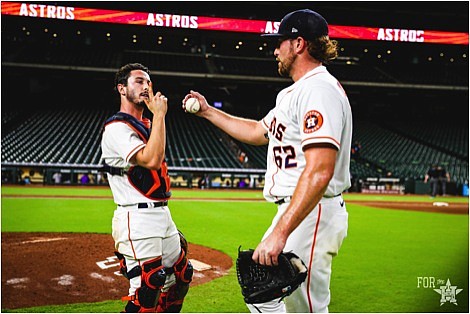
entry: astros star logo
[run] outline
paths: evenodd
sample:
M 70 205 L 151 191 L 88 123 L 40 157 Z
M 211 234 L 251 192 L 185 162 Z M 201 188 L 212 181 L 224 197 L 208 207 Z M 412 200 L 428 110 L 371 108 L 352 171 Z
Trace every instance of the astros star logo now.
M 447 286 L 440 286 L 440 289 L 435 289 L 433 290 L 441 295 L 440 303 L 441 307 L 444 303 L 449 302 L 455 305 L 459 305 L 457 303 L 456 295 L 460 293 L 463 289 L 457 289 L 457 286 L 452 286 L 450 281 L 448 278 L 446 285 Z

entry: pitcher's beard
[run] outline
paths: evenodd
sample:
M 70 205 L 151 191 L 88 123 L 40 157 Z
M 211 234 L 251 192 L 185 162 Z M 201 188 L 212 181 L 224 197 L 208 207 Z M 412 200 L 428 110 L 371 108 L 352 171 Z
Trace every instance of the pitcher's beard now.
M 292 66 L 296 58 L 296 55 L 292 55 L 288 57 L 283 61 L 278 60 L 278 73 L 279 73 L 281 77 L 290 77 L 290 73 L 292 69 Z
M 288 68 L 285 67 L 283 63 L 279 62 L 278 71 L 279 75 L 282 77 L 289 77 L 289 72 L 290 72 Z

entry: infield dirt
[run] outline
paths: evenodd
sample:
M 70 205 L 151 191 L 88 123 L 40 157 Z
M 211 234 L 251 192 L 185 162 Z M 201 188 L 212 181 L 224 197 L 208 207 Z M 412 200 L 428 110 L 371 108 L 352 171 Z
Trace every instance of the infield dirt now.
M 46 305 L 66 304 L 84 302 L 95 302 L 118 299 L 127 294 L 128 282 L 119 272 L 118 262 L 113 253 L 114 242 L 111 235 L 97 234 L 55 233 L 2 233 L 1 243 L 2 247 L 2 309 L 12 309 Z M 195 270 L 193 279 L 192 286 L 204 283 L 227 274 L 233 263 L 229 256 L 221 252 L 205 247 L 189 243 L 189 258 L 195 262 L 195 268 L 204 268 L 202 263 L 206 264 L 209 269 L 201 270 Z

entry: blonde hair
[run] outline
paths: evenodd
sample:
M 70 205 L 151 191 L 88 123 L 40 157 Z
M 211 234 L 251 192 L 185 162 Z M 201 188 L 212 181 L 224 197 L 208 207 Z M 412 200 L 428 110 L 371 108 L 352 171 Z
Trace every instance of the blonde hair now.
M 335 40 L 330 40 L 329 36 L 325 35 L 315 39 L 311 39 L 307 40 L 307 49 L 310 55 L 317 60 L 323 63 L 327 63 L 337 58 L 338 54 L 338 42 Z

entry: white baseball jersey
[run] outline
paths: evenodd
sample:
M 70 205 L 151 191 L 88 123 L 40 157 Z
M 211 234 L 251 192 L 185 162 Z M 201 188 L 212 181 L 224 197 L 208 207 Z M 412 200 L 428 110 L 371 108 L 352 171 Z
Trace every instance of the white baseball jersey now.
M 127 170 L 134 165 L 130 163 L 130 159 L 141 149 L 146 145 L 134 130 L 128 124 L 118 121 L 107 124 L 103 133 L 101 145 L 102 151 L 102 159 L 109 165 L 115 167 L 123 168 Z M 147 202 L 155 201 L 146 197 L 130 185 L 126 173 L 123 176 L 113 175 L 107 174 L 110 187 L 112 191 L 115 203 L 121 205 L 126 205 Z M 143 122 L 150 123 L 146 118 Z
M 334 145 L 338 150 L 334 174 L 324 195 L 332 197 L 341 193 L 350 187 L 350 175 L 349 171 L 352 130 L 352 117 L 350 105 L 347 96 L 339 82 L 330 74 L 324 66 L 319 66 L 306 74 L 292 85 L 279 92 L 276 101 L 276 105 L 262 120 L 263 127 L 268 131 L 269 143 L 267 157 L 267 168 L 265 179 L 264 195 L 267 200 L 273 202 L 287 196 L 292 196 L 306 164 L 303 148 L 309 144 L 320 143 L 328 143 Z

